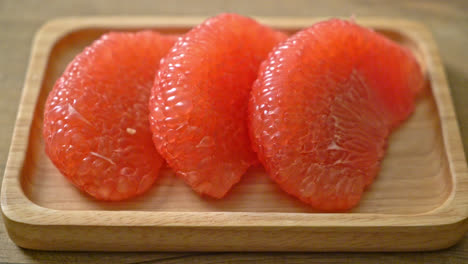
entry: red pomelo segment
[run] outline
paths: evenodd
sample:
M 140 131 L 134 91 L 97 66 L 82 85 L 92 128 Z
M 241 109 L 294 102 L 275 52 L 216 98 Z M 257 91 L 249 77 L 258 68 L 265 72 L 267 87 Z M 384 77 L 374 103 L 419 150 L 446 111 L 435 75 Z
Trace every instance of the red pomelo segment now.
M 274 45 L 287 37 L 283 34 L 275 31 L 248 18 L 233 14 L 222 14 L 206 21 L 193 29 L 175 43 L 174 47 L 162 61 L 152 92 L 150 103 L 150 118 L 154 142 L 159 151 L 169 164 L 196 192 L 218 198 L 222 198 L 256 160 L 256 154 L 252 151 L 247 128 L 247 104 L 252 84 L 257 75 L 259 65 Z
M 259 76 L 253 87 L 249 110 L 252 141 L 261 161 L 273 179 L 288 193 L 320 210 L 331 211 L 347 210 L 357 205 L 365 187 L 371 183 L 377 174 L 391 128 L 412 112 L 415 93 L 422 89 L 423 77 L 415 60 L 408 51 L 372 31 L 346 21 L 330 20 L 315 25 L 297 34 L 275 47 L 260 68 Z
M 80 189 L 101 200 L 121 200 L 138 195 L 149 189 L 156 179 L 163 160 L 159 155 L 152 142 L 148 118 L 148 101 L 155 74 L 161 57 L 171 48 L 177 38 L 170 36 L 163 36 L 155 32 L 144 31 L 136 33 L 108 33 L 88 47 L 71 62 L 49 95 L 45 108 L 43 134 L 45 141 L 46 152 L 57 168 Z

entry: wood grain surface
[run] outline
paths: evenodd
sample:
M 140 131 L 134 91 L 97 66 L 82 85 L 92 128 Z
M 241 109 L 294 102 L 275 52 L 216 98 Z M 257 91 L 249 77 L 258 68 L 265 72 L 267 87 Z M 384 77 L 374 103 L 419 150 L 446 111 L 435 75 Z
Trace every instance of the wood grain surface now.
M 200 198 L 168 170 L 164 170 L 158 183 L 145 195 L 132 200 L 118 203 L 97 202 L 79 192 L 66 181 L 52 164 L 44 152 L 44 143 L 41 135 L 44 103 L 50 90 L 69 62 L 75 55 L 106 31 L 150 28 L 171 34 L 183 33 L 203 21 L 202 17 L 185 16 L 119 17 L 94 16 L 88 17 L 57 19 L 44 26 L 36 36 L 34 43 L 2 186 L 1 203 L 5 224 L 12 240 L 18 245 L 29 249 L 95 251 L 181 251 L 390 251 L 433 250 L 447 247 L 462 239 L 468 226 L 468 172 L 447 83 L 436 45 L 431 35 L 423 25 L 405 20 L 382 18 L 358 18 L 357 22 L 372 28 L 412 49 L 427 74 L 427 86 L 417 102 L 415 113 L 390 136 L 388 149 L 376 182 L 365 194 L 359 206 L 350 213 L 340 214 L 314 214 L 312 210 L 277 189 L 261 168 L 252 168 L 228 196 L 218 201 Z M 293 32 L 315 23 L 320 18 L 256 18 L 273 27 Z
M 0 136 L 0 163 L 2 176 L 11 135 L 26 68 L 33 35 L 43 22 L 58 16 L 105 15 L 213 15 L 223 11 L 236 12 L 246 15 L 266 16 L 348 16 L 352 14 L 359 16 L 390 16 L 418 20 L 426 24 L 432 31 L 439 46 L 451 88 L 466 153 L 468 141 L 468 109 L 465 105 L 468 99 L 468 70 L 466 63 L 468 56 L 464 51 L 468 44 L 468 2 L 460 1 L 395 1 L 391 3 L 364 1 L 336 1 L 330 0 L 323 3 L 316 3 L 305 1 L 237 1 L 228 2 L 206 1 L 169 1 L 165 2 L 145 1 L 79 1 L 73 2 L 51 1 L 0 1 L 0 80 L 1 84 L 0 111 L 0 125 L 3 130 Z M 19 249 L 10 241 L 5 232 L 4 225 L 0 222 L 0 262 L 15 263 L 213 263 L 310 263 L 315 261 L 325 263 L 462 263 L 468 262 L 468 245 L 467 238 L 457 245 L 447 250 L 422 253 L 213 253 L 209 254 L 159 253 L 89 253 L 45 252 Z

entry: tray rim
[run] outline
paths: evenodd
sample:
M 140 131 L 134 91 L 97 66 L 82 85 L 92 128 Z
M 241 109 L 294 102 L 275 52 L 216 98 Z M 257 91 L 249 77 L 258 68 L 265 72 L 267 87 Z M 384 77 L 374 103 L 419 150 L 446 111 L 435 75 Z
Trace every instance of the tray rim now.
M 21 169 L 25 160 L 31 126 L 35 107 L 45 72 L 35 76 L 33 68 L 45 69 L 52 49 L 58 40 L 72 32 L 89 28 L 122 29 L 130 29 L 150 27 L 185 27 L 200 23 L 206 17 L 114 17 L 72 17 L 56 19 L 48 22 L 39 29 L 34 39 L 27 72 L 4 175 L 1 193 L 1 206 L 5 221 L 34 226 L 101 226 L 196 227 L 218 228 L 229 227 L 302 227 L 326 229 L 336 227 L 348 228 L 365 227 L 439 227 L 457 226 L 465 223 L 468 217 L 468 171 L 459 129 L 448 84 L 436 44 L 427 28 L 418 22 L 402 19 L 368 17 L 357 19 L 358 23 L 381 29 L 396 30 L 416 40 L 425 40 L 420 48 L 426 57 L 437 63 L 428 63 L 428 75 L 432 83 L 432 90 L 440 119 L 444 148 L 453 182 L 453 189 L 446 201 L 436 209 L 420 214 L 335 213 L 331 214 L 320 213 L 218 212 L 164 212 L 142 211 L 57 210 L 39 206 L 28 199 L 24 193 L 20 183 Z M 280 28 L 295 28 L 302 27 L 327 17 L 302 18 L 254 17 L 263 23 Z M 39 52 L 38 46 L 46 47 L 46 52 Z M 59 220 L 61 216 L 66 216 L 65 221 Z

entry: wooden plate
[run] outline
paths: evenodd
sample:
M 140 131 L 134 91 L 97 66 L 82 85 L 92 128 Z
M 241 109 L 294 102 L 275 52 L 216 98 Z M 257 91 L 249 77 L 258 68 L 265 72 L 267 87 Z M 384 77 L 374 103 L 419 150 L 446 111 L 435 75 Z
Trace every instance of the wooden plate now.
M 68 18 L 48 22 L 36 35 L 2 187 L 1 203 L 6 226 L 11 239 L 21 247 L 48 250 L 92 250 L 145 251 L 149 250 L 182 251 L 390 251 L 429 250 L 447 247 L 461 239 L 467 230 L 468 202 L 468 174 L 460 136 L 448 85 L 436 46 L 430 34 L 422 25 L 409 21 L 373 18 L 358 20 L 361 24 L 372 27 L 413 50 L 428 73 L 428 86 L 418 102 L 415 112 L 390 138 L 389 146 L 379 177 L 365 194 L 359 207 L 348 213 L 330 214 L 315 212 L 282 192 L 270 181 L 261 168 L 253 168 L 225 199 L 218 201 L 200 198 L 167 169 L 152 190 L 144 196 L 127 202 L 115 203 L 97 202 L 79 192 L 62 176 L 45 155 L 42 136 L 43 108 L 48 92 L 69 61 L 80 51 L 103 33 L 112 30 L 135 30 L 151 28 L 166 33 L 182 33 L 201 22 L 203 18 L 183 18 L 100 17 L 94 18 Z M 291 32 L 312 25 L 317 19 L 277 18 L 259 19 L 264 23 Z

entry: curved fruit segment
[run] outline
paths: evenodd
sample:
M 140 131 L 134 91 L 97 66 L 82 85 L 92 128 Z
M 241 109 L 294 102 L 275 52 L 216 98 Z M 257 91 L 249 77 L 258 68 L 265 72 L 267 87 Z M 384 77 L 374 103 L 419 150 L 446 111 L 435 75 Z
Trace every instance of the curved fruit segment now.
M 233 14 L 222 14 L 206 21 L 193 29 L 175 43 L 173 48 L 162 61 L 155 82 L 150 101 L 150 119 L 154 142 L 158 150 L 175 172 L 185 180 L 196 192 L 218 198 L 223 197 L 234 184 L 238 182 L 249 166 L 256 162 L 256 155 L 251 149 L 247 126 L 247 106 L 251 86 L 257 75 L 259 65 L 274 45 L 287 37 L 283 34 L 275 31 L 248 18 Z
M 260 68 L 259 76 L 253 87 L 249 110 L 252 141 L 261 161 L 274 181 L 287 192 L 319 210 L 332 211 L 347 210 L 357 205 L 366 186 L 370 184 L 378 173 L 380 161 L 383 157 L 387 139 L 392 127 L 408 117 L 413 108 L 415 94 L 422 88 L 423 76 L 416 61 L 410 52 L 371 30 L 363 28 L 353 23 L 340 20 L 329 20 L 315 25 L 297 34 L 275 47 Z
M 155 32 L 143 31 L 135 33 L 113 33 L 105 34 L 73 59 L 56 83 L 48 97 L 45 108 L 43 134 L 45 141 L 46 152 L 57 168 L 77 187 L 100 200 L 121 200 L 138 195 L 149 189 L 156 179 L 163 160 L 157 152 L 152 142 L 148 119 L 148 101 L 155 74 L 161 57 L 166 54 L 175 41 L 175 37 L 161 35 Z

